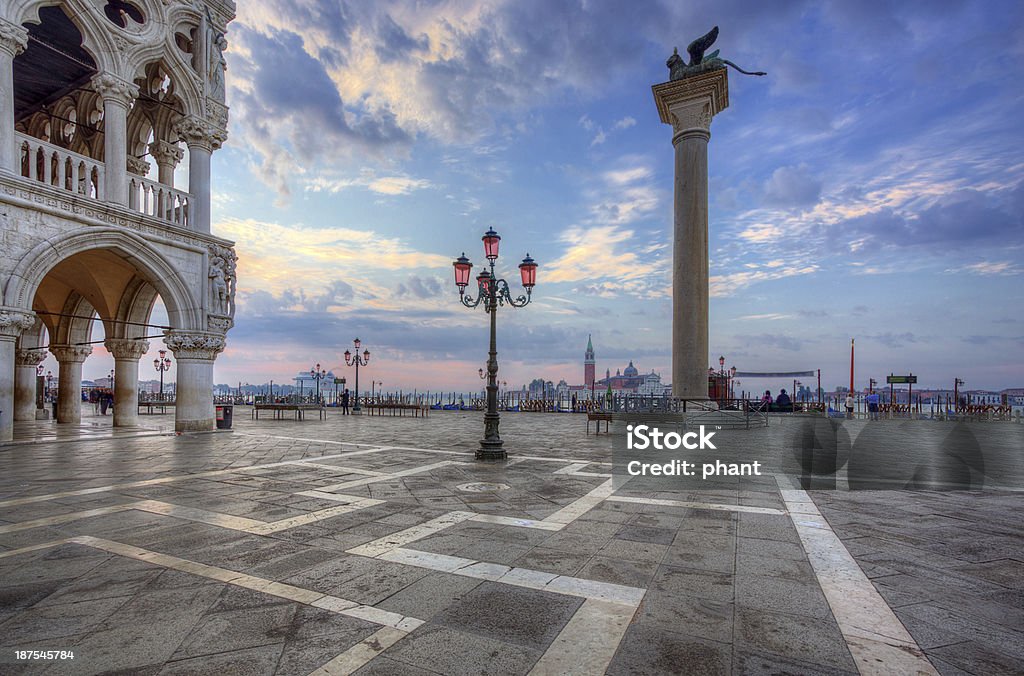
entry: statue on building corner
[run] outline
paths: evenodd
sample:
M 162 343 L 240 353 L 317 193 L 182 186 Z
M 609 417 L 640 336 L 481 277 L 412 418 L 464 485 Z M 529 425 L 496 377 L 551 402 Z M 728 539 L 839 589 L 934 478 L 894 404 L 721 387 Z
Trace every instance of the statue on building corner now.
M 691 75 L 729 66 L 744 74 L 759 76 L 767 75 L 762 71 L 753 72 L 744 70 L 732 62 L 719 57 L 719 49 L 705 56 L 705 52 L 716 40 L 720 29 L 716 26 L 706 34 L 691 42 L 687 49 L 691 59 L 688 65 L 678 53 L 678 49 L 674 48 L 673 55 L 667 60 L 666 64 L 670 71 L 670 81 L 676 81 Z

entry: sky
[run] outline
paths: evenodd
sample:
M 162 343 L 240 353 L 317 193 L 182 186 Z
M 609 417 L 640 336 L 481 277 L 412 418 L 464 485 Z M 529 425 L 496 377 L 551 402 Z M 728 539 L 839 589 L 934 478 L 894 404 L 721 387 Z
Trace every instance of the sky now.
M 487 347 L 486 314 L 460 306 L 450 264 L 462 251 L 480 266 L 482 233 L 491 225 L 502 235 L 499 271 L 518 289 L 517 264 L 528 251 L 539 264 L 538 282 L 529 307 L 498 312 L 499 378 L 516 387 L 538 377 L 581 384 L 587 335 L 592 333 L 599 373 L 633 364 L 670 380 L 673 147 L 670 127 L 660 123 L 650 87 L 668 79 L 667 56 L 718 24 L 721 55 L 765 78 L 729 73 L 730 107 L 714 118 L 709 151 L 710 355 L 744 371 L 821 370 L 826 389 L 847 382 L 850 337 L 857 338 L 857 386 L 890 373 L 916 373 L 922 387 L 950 387 L 957 376 L 971 388 L 1024 387 L 1024 86 L 1024 7 L 1018 2 L 819 0 L 668 2 L 570 0 L 440 1 L 245 0 L 228 32 L 229 143 L 214 155 L 214 234 L 236 241 L 239 257 L 236 325 L 216 366 L 216 382 L 278 382 L 318 362 L 350 375 L 341 355 L 357 336 L 372 356 L 361 376 L 397 389 L 477 389 Z

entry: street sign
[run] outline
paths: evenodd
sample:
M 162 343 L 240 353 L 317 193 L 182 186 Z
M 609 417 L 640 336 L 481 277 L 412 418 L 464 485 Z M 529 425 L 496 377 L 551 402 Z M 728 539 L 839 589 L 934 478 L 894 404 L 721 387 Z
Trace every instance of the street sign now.
M 899 376 L 893 375 L 887 376 L 887 384 L 917 384 L 917 376 L 913 375 Z
M 345 382 L 346 382 L 344 378 L 334 378 L 334 384 L 337 385 L 345 384 Z

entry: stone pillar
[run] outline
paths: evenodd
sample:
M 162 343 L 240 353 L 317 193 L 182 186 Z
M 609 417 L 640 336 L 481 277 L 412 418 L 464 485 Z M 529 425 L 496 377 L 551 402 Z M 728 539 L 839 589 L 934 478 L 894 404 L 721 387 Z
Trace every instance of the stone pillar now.
M 728 106 L 727 73 L 723 67 L 654 86 L 653 91 L 662 122 L 672 125 L 675 154 L 674 211 L 672 375 L 673 397 L 707 399 L 709 353 L 708 336 L 709 278 L 708 255 L 708 174 L 707 151 L 712 117 Z
M 103 188 L 104 200 L 128 206 L 127 147 L 127 115 L 129 107 L 138 95 L 138 87 L 122 80 L 109 73 L 100 73 L 93 78 L 92 85 L 101 98 L 103 105 L 104 159 L 105 172 Z
M 0 442 L 13 440 L 13 429 L 15 402 L 16 341 L 24 331 L 31 329 L 35 321 L 35 315 L 19 309 L 0 307 Z
M 211 160 L 212 152 L 220 147 L 226 138 L 226 132 L 199 118 L 190 117 L 181 119 L 175 126 L 180 138 L 184 140 L 189 150 L 189 191 L 190 195 L 189 212 L 189 222 L 191 229 L 205 233 L 211 233 Z
M 92 351 L 91 346 L 53 345 L 49 349 L 59 363 L 57 411 L 56 416 L 58 423 L 64 423 L 77 424 L 81 422 L 81 392 L 82 364 Z
M 138 388 L 139 360 L 149 349 L 150 345 L 148 341 L 121 339 L 106 339 L 104 343 L 105 347 L 115 359 L 113 426 L 118 427 L 134 426 L 138 424 Z
M 31 421 L 36 420 L 37 399 L 37 367 L 45 359 L 47 354 L 45 349 L 16 349 L 16 358 L 14 417 L 14 421 Z
M 155 141 L 149 145 L 149 152 L 157 164 L 159 174 L 158 179 L 161 184 L 174 188 L 174 173 L 177 166 L 183 158 L 183 151 L 179 148 L 177 144 L 173 144 L 166 141 Z
M 15 122 L 15 111 L 13 69 L 13 59 L 26 49 L 28 41 L 28 33 L 25 28 L 0 19 L 0 128 L 3 132 L 0 142 L 0 171 L 21 174 L 20 159 L 16 138 L 13 133 Z
M 214 429 L 215 415 L 213 400 L 213 368 L 216 357 L 224 348 L 226 344 L 223 334 L 205 332 L 170 331 L 164 341 L 176 358 L 175 432 L 207 431 Z

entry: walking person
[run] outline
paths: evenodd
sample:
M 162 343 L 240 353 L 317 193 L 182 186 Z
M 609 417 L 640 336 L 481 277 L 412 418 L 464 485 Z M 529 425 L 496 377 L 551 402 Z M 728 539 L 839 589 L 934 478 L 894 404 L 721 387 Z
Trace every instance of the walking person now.
M 94 415 L 98 415 L 100 411 L 100 400 L 99 391 L 95 388 L 90 390 L 89 395 L 89 402 L 93 404 Z
M 343 415 L 349 415 L 349 404 L 350 396 L 349 391 L 346 387 L 342 394 L 341 400 L 341 404 L 343 411 Z
M 854 414 L 855 400 L 852 392 L 848 392 L 845 400 L 846 416 L 847 419 L 854 419 Z
M 100 410 L 100 414 L 104 416 L 107 415 L 108 403 L 108 396 L 105 391 L 97 392 L 97 398 L 99 405 Z

